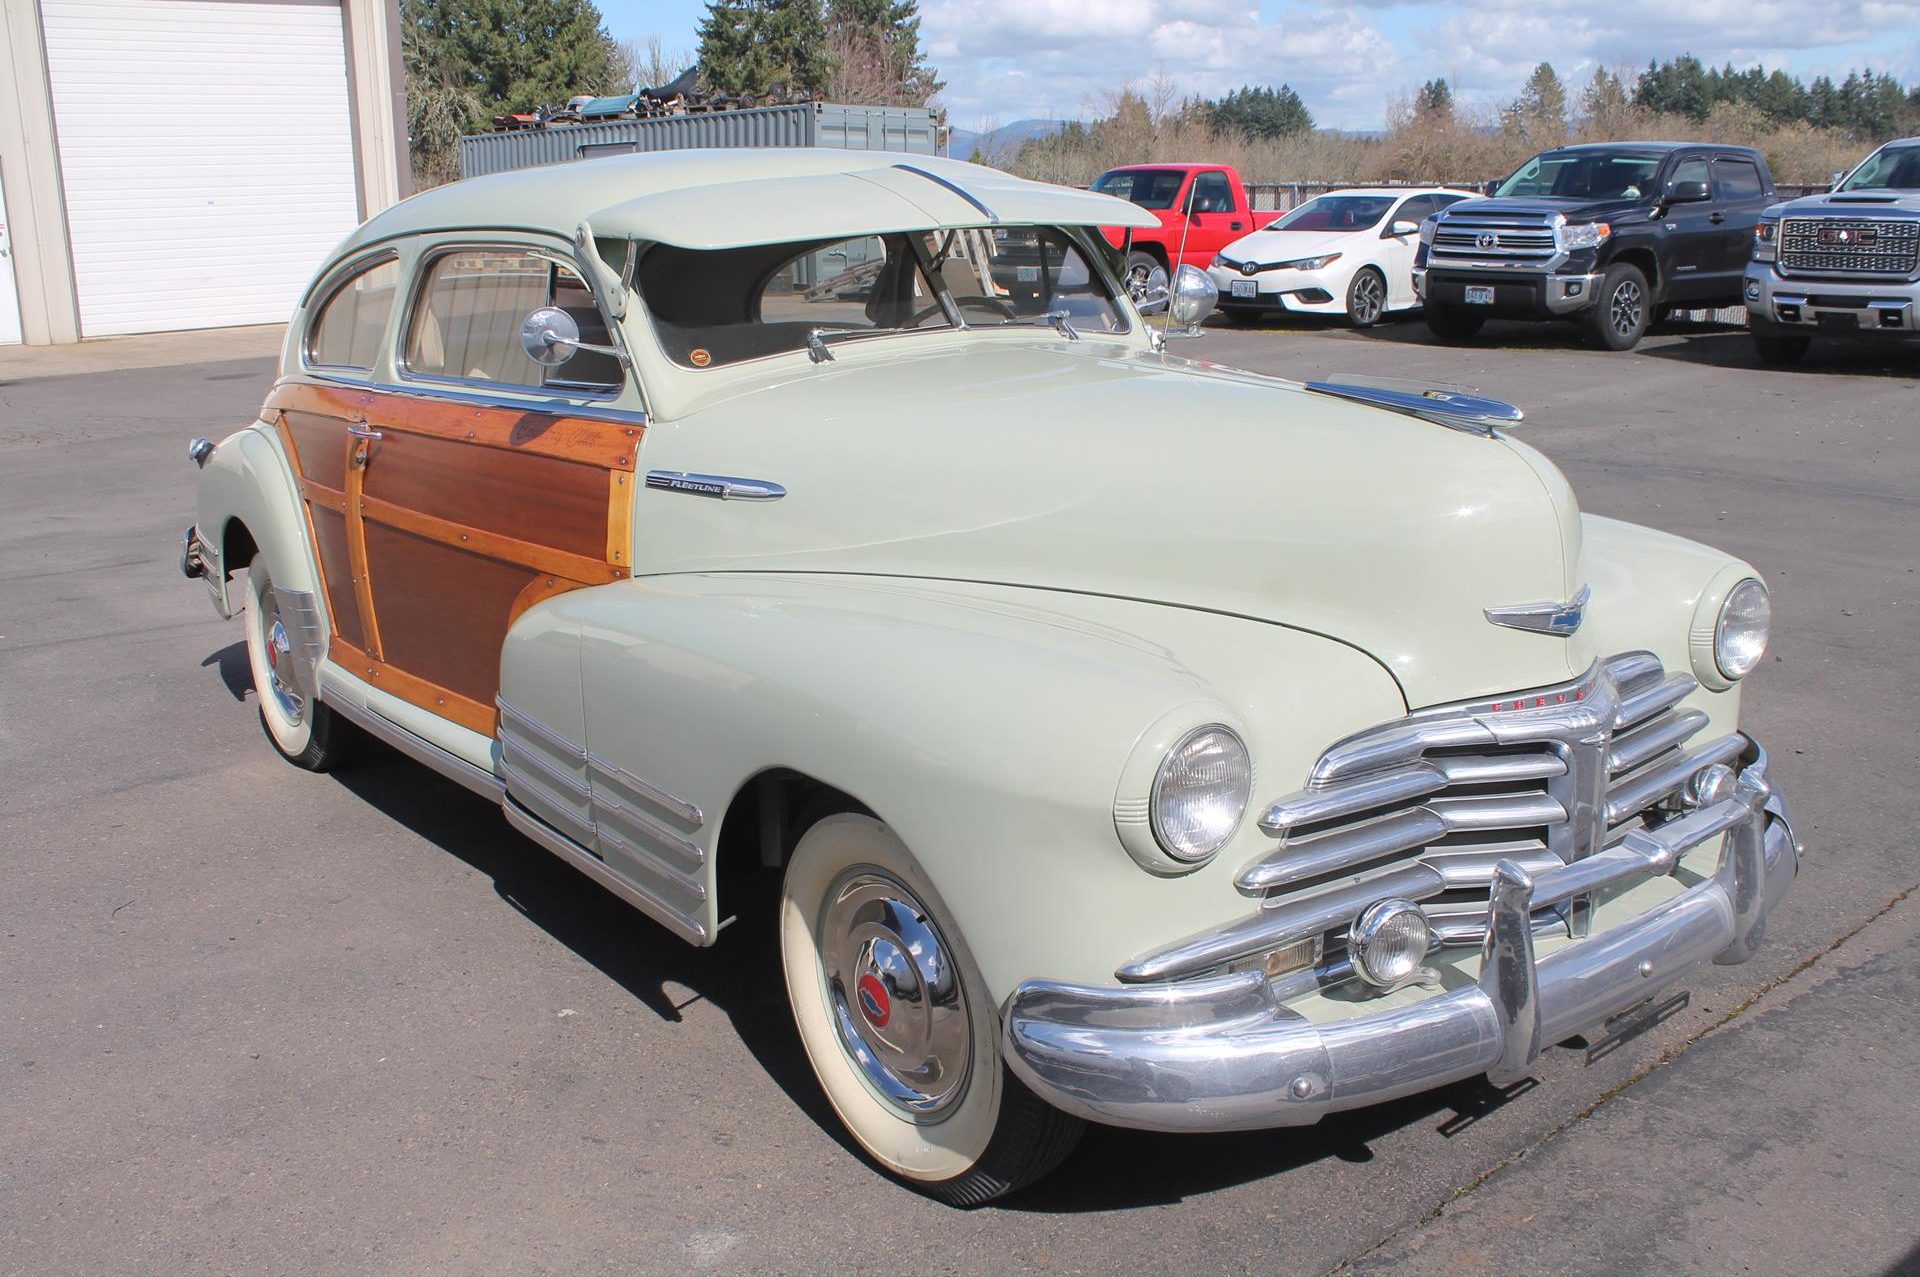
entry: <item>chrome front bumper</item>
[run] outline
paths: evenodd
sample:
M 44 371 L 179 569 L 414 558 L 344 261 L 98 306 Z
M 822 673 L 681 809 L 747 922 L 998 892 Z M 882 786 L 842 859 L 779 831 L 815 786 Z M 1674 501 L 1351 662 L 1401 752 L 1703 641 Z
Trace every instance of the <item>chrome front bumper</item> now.
M 1920 283 L 1897 280 L 1882 282 L 1838 278 L 1786 279 L 1769 263 L 1750 263 L 1744 278 L 1745 305 L 1756 327 L 1801 329 L 1829 336 L 1879 336 L 1911 339 L 1920 332 Z M 1834 328 L 1822 316 L 1840 319 L 1848 326 Z
M 1800 852 L 1785 803 L 1770 785 L 1765 754 L 1756 747 L 1730 797 L 1650 831 L 1635 831 L 1610 849 L 1533 878 L 1511 861 L 1500 862 L 1490 894 L 1491 919 L 1477 982 L 1390 1011 L 1317 1025 L 1281 1003 L 1264 975 L 1251 972 L 1178 983 L 1109 987 L 1034 981 L 1019 986 L 1005 1007 L 1002 1048 L 1009 1065 L 1033 1091 L 1066 1112 L 1110 1125 L 1166 1131 L 1248 1130 L 1309 1124 L 1332 1112 L 1371 1105 L 1483 1074 L 1503 1086 L 1530 1075 L 1544 1046 L 1599 1027 L 1612 1016 L 1638 1005 L 1706 960 L 1727 964 L 1747 961 L 1762 939 L 1767 914 L 1797 875 Z M 1687 852 L 1724 834 L 1714 876 L 1623 923 L 1535 960 L 1531 909 L 1671 873 Z

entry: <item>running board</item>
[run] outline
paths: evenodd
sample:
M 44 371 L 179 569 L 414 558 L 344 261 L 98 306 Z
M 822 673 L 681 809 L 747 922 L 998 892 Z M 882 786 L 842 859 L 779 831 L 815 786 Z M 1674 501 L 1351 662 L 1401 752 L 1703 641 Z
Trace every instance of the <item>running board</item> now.
M 323 704 L 369 734 L 415 761 L 423 764 L 467 788 L 496 802 L 504 801 L 506 787 L 501 779 L 423 738 L 369 708 L 356 704 L 344 696 L 336 700 L 322 700 Z

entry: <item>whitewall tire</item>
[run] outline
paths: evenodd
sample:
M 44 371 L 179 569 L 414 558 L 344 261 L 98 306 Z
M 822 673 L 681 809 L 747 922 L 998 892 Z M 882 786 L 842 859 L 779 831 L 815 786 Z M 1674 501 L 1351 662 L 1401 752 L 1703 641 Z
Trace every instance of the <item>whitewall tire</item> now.
M 262 726 L 277 752 L 297 766 L 317 772 L 325 772 L 341 762 L 351 741 L 352 728 L 301 686 L 292 669 L 291 638 L 281 618 L 264 556 L 256 556 L 247 573 L 244 619 L 247 652 Z
M 878 1164 L 915 1187 L 952 1205 L 975 1206 L 1039 1178 L 1072 1150 L 1083 1124 L 1041 1102 L 1008 1071 L 998 1055 L 1000 1018 L 961 936 L 924 873 L 888 826 L 868 815 L 843 812 L 820 819 L 802 835 L 786 871 L 780 906 L 780 945 L 789 1000 L 804 1049 L 829 1102 L 849 1133 Z

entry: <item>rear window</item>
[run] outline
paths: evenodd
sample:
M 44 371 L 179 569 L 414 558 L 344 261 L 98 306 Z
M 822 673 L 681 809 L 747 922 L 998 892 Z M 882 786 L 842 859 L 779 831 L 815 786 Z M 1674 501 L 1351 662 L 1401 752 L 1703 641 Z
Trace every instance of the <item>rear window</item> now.
M 390 258 L 363 268 L 335 287 L 318 309 L 309 329 L 306 344 L 307 362 L 312 366 L 366 372 L 374 368 L 392 308 L 398 277 L 398 261 Z
M 1124 199 L 1148 210 L 1167 210 L 1173 207 L 1186 177 L 1185 171 L 1169 170 L 1122 170 L 1109 171 L 1095 180 L 1091 187 L 1093 191 Z

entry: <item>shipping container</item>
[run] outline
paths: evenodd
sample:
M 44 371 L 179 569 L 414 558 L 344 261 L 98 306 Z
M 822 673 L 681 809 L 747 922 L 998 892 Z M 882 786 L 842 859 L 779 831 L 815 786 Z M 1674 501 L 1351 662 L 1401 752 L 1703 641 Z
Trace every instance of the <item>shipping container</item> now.
M 554 127 L 466 136 L 460 139 L 462 175 L 468 177 L 566 162 L 603 155 L 691 148 L 819 147 L 921 154 L 937 154 L 937 132 L 932 113 L 928 109 L 816 103 Z

